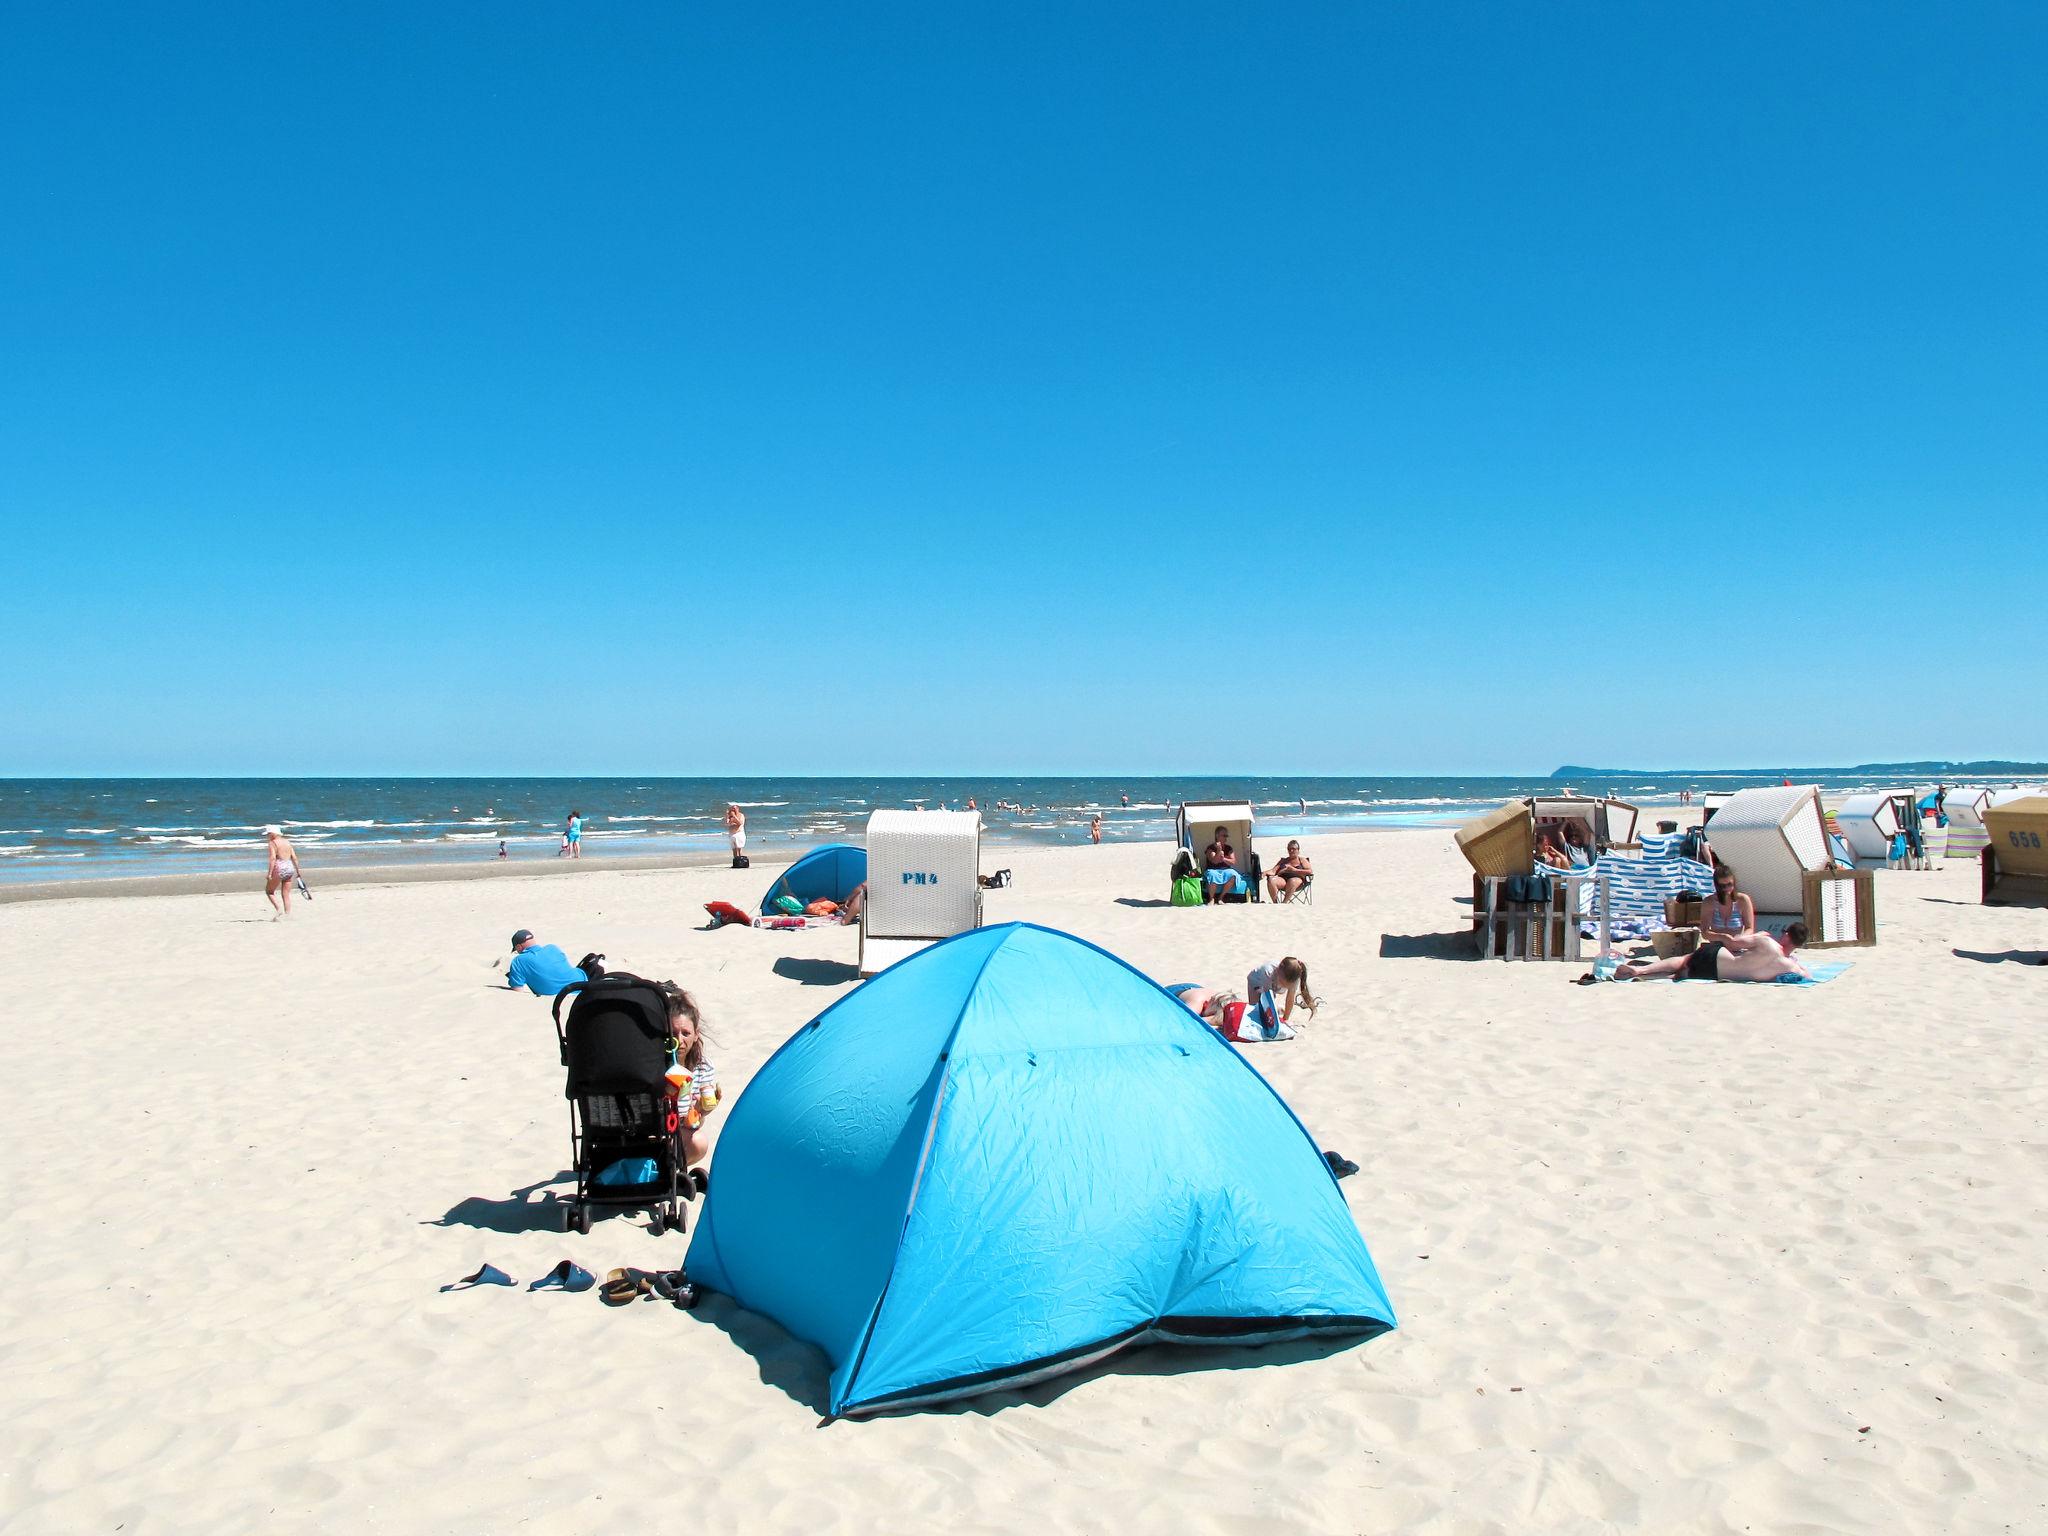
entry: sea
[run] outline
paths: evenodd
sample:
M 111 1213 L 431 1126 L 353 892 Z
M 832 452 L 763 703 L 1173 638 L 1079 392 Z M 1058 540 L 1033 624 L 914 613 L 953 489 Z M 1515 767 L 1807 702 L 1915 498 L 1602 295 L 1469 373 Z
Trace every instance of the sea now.
M 279 823 L 298 847 L 309 875 L 323 868 L 558 858 L 565 820 L 574 811 L 585 819 L 584 857 L 713 854 L 725 847 L 723 815 L 728 801 L 746 809 L 750 852 L 772 860 L 827 841 L 859 841 L 873 808 L 962 808 L 975 799 L 992 844 L 1051 845 L 1084 843 L 1098 814 L 1108 843 L 1170 838 L 1174 805 L 1187 800 L 1251 800 L 1260 835 L 1310 837 L 1321 831 L 1453 825 L 1514 796 L 1562 793 L 1568 783 L 1555 777 L 977 777 L 949 778 L 338 778 L 0 779 L 0 884 L 242 870 L 260 861 L 264 824 Z M 1681 790 L 1729 790 L 1781 781 L 1777 769 L 1752 773 L 1628 774 L 1569 784 L 1581 794 L 1615 794 L 1645 806 L 1675 803 Z M 1821 787 L 1843 792 L 1880 787 L 1845 774 Z

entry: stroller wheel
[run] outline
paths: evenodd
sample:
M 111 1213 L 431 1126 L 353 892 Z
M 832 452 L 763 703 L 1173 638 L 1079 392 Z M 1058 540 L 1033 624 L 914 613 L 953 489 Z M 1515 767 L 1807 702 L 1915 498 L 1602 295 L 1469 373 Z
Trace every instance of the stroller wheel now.
M 591 1222 L 587 1207 L 571 1204 L 568 1208 L 565 1220 L 565 1230 L 585 1234 L 589 1234 Z

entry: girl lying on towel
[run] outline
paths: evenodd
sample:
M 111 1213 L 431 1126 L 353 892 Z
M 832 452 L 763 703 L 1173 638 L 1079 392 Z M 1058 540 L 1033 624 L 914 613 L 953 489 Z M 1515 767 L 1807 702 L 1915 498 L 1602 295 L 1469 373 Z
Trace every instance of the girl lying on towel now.
M 1727 934 L 1702 944 L 1691 953 L 1664 959 L 1624 962 L 1615 972 L 1615 980 L 1648 979 L 1658 977 L 1691 980 L 1773 982 L 1787 976 L 1812 976 L 1807 967 L 1792 954 L 1809 939 L 1806 925 L 1796 921 L 1787 927 L 1782 940 L 1768 933 Z

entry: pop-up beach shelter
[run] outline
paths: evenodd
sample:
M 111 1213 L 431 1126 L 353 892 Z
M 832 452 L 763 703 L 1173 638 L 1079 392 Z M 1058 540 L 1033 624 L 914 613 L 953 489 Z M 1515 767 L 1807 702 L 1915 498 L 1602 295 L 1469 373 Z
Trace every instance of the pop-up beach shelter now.
M 1394 1316 L 1358 1228 L 1316 1144 L 1261 1075 L 1188 1010 L 1124 962 L 1067 934 L 1009 923 L 960 935 L 901 961 L 799 1029 L 758 1072 L 732 1107 L 686 1266 L 694 1282 L 771 1318 L 831 1361 L 829 1411 L 840 1417 L 920 1405 L 1044 1379 L 1139 1343 L 1250 1344 L 1314 1334 L 1370 1336 L 1394 1327 Z
M 766 914 L 777 897 L 788 895 L 805 905 L 820 899 L 843 903 L 859 885 L 867 881 L 867 855 L 865 849 L 852 845 L 835 843 L 817 847 L 799 859 L 774 882 L 762 899 L 760 910 Z

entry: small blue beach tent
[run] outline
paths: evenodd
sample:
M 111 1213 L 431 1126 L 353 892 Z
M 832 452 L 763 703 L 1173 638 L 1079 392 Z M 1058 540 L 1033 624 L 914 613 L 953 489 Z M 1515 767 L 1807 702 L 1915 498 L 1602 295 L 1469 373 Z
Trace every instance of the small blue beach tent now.
M 830 1412 L 837 1417 L 911 1407 L 1043 1379 L 1145 1341 L 1245 1344 L 1318 1334 L 1371 1336 L 1394 1327 L 1394 1316 L 1363 1239 L 1316 1144 L 1265 1080 L 1223 1039 L 1133 967 L 1081 940 L 1033 925 L 1009 924 L 966 933 L 899 962 L 796 1031 L 733 1103 L 686 1265 L 694 1281 L 776 1321 L 830 1359 Z
M 766 914 L 776 897 L 787 894 L 806 905 L 815 900 L 826 899 L 841 903 L 867 879 L 867 857 L 865 849 L 854 845 L 834 843 L 821 846 L 803 856 L 778 878 L 763 897 L 759 910 Z

